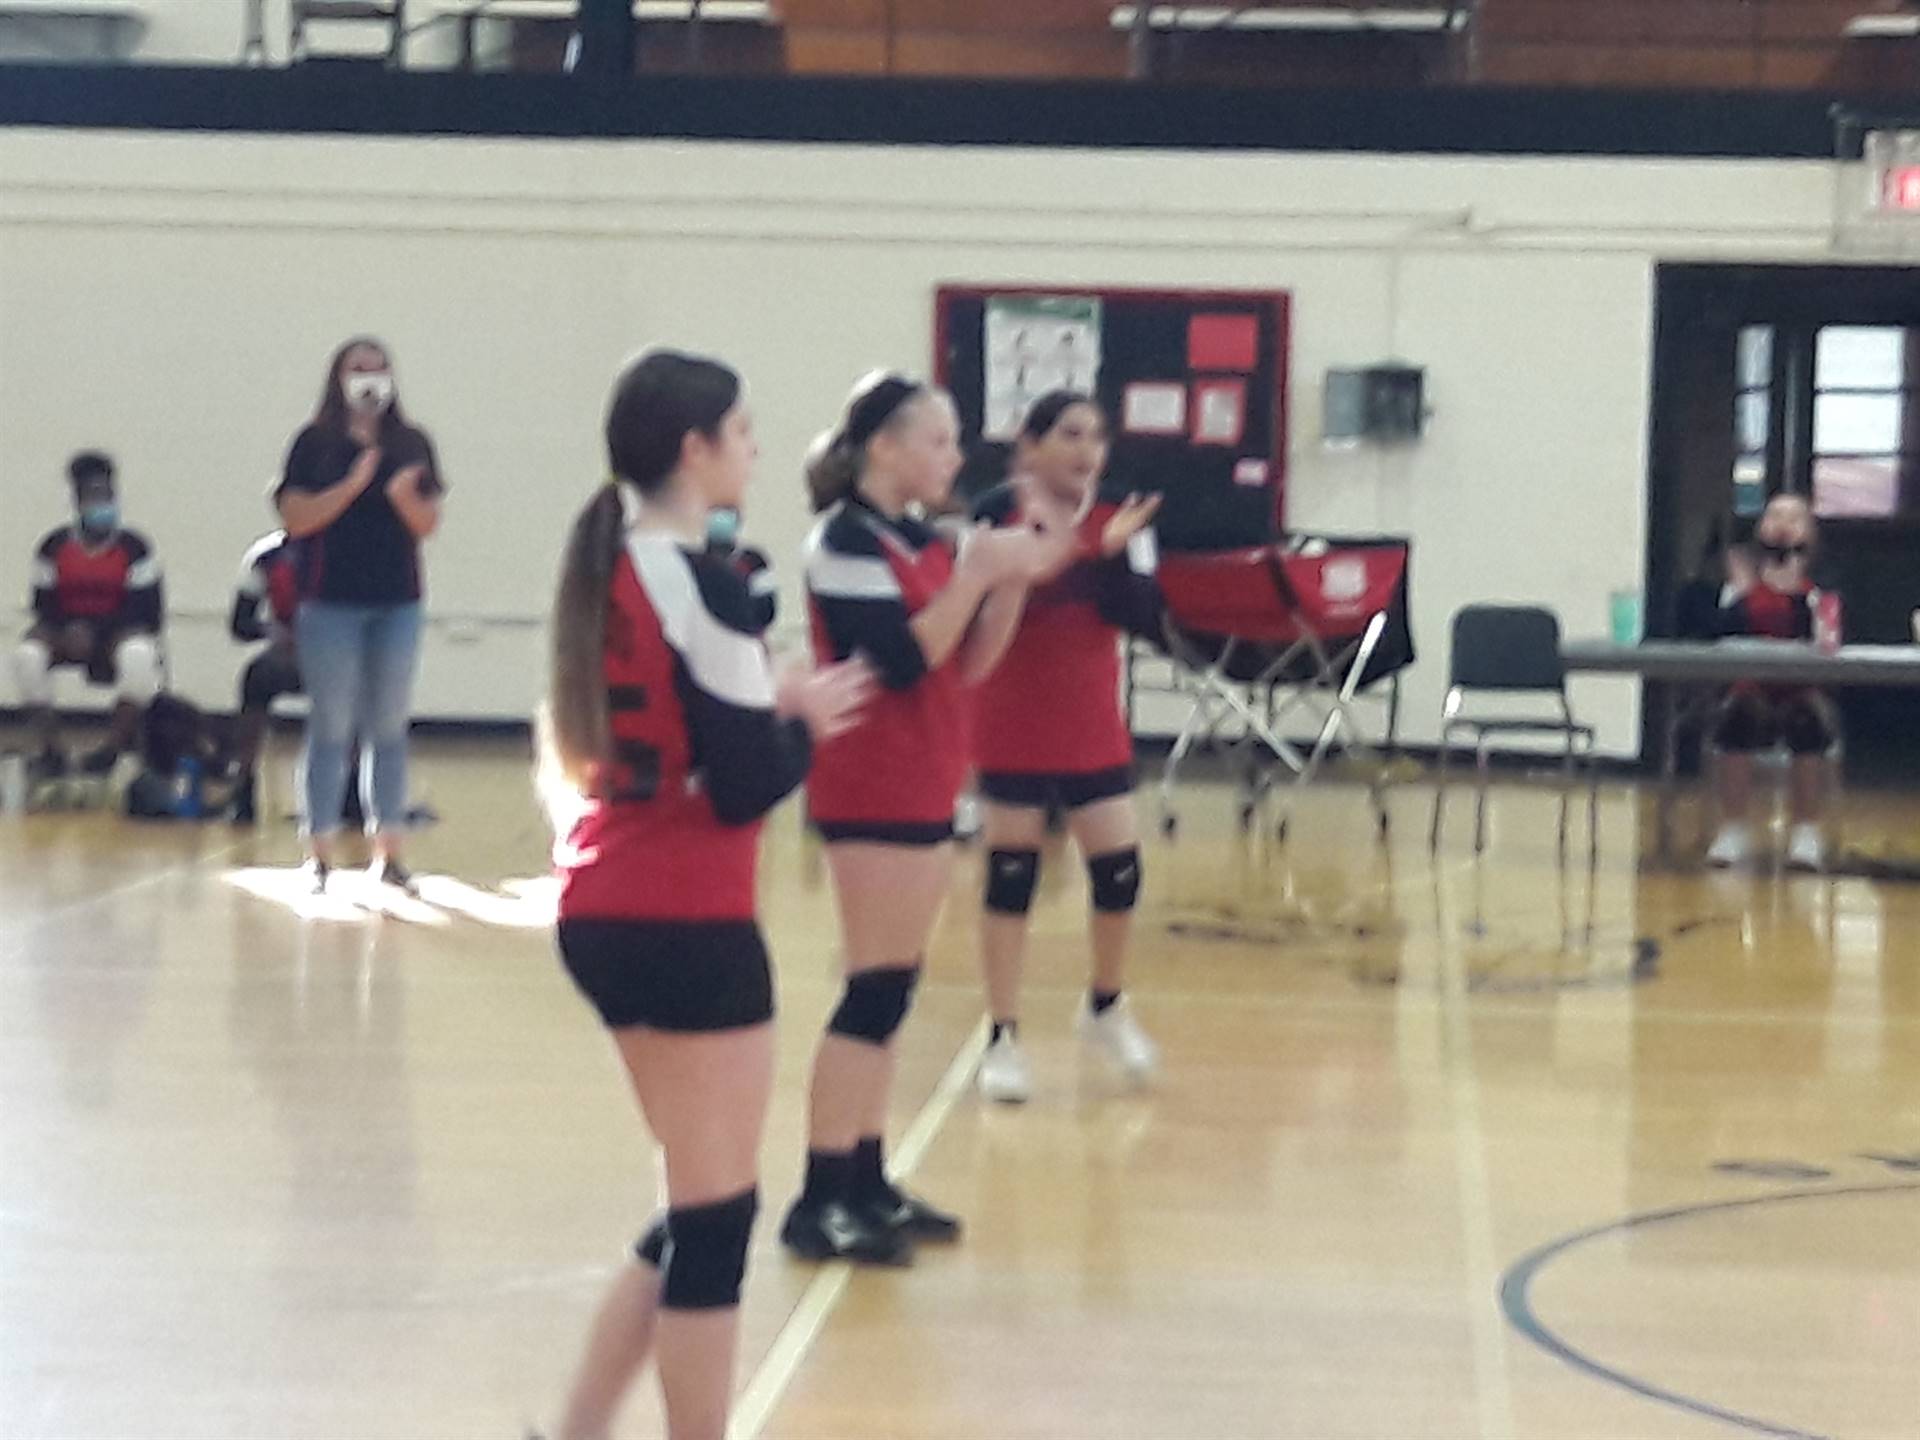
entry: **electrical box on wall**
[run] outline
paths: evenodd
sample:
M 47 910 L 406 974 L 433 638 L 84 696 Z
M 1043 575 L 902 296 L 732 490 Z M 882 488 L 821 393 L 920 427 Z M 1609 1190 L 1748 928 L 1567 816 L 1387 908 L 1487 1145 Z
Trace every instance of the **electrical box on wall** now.
M 1332 369 L 1325 376 L 1323 435 L 1329 446 L 1356 445 L 1364 441 L 1389 444 L 1410 442 L 1422 436 L 1428 412 L 1425 405 L 1425 369 L 1401 364 L 1383 364 L 1354 369 Z

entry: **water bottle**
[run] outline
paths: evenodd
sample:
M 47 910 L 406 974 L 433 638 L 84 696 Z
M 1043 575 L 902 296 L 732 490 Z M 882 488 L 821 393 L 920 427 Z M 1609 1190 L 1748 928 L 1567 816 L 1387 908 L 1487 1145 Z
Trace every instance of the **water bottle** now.
M 1824 653 L 1833 654 L 1840 649 L 1843 641 L 1841 596 L 1835 591 L 1817 591 L 1812 598 L 1814 638 L 1817 648 Z
M 200 819 L 203 815 L 202 775 L 199 760 L 192 756 L 182 756 L 178 763 L 174 780 L 173 812 L 176 817 L 186 819 Z

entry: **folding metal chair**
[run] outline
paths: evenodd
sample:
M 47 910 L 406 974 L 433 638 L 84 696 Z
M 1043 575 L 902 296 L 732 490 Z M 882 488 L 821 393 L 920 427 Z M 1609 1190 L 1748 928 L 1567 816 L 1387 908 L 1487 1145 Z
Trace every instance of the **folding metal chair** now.
M 1196 744 L 1218 748 L 1231 721 L 1238 720 L 1242 732 L 1231 741 L 1248 762 L 1240 814 L 1250 824 L 1257 797 L 1269 786 L 1268 772 L 1276 761 L 1293 775 L 1278 830 L 1286 837 L 1294 794 L 1314 779 L 1336 741 L 1352 751 L 1364 746 L 1353 704 L 1361 685 L 1382 677 L 1372 667 L 1397 605 L 1404 621 L 1407 548 L 1401 543 L 1346 547 L 1299 541 L 1220 552 L 1163 555 L 1158 577 L 1166 603 L 1163 645 L 1176 667 L 1177 687 L 1191 702 L 1161 780 L 1162 829 L 1171 835 L 1178 824 L 1173 799 L 1183 763 Z M 1302 709 L 1313 716 L 1318 728 L 1310 746 L 1290 741 L 1280 727 Z M 1379 828 L 1386 831 L 1387 816 L 1377 776 L 1368 787 Z
M 406 0 L 290 0 L 290 55 L 296 62 L 313 57 L 307 37 L 308 26 L 318 23 L 372 22 L 384 25 L 388 32 L 387 65 L 401 68 L 406 34 Z
M 1561 735 L 1565 743 L 1559 842 L 1565 847 L 1568 796 L 1582 748 L 1589 778 L 1589 842 L 1597 846 L 1597 769 L 1594 757 L 1595 729 L 1574 718 L 1567 691 L 1565 666 L 1561 656 L 1559 620 L 1551 610 L 1533 606 L 1478 605 L 1462 608 L 1453 619 L 1448 691 L 1442 712 L 1438 772 L 1429 846 L 1437 850 L 1441 836 L 1454 737 L 1469 738 L 1475 746 L 1477 778 L 1474 842 L 1475 854 L 1483 853 L 1491 743 L 1499 735 Z M 1545 697 L 1553 702 L 1555 714 L 1542 716 L 1470 716 L 1460 713 L 1470 692 Z

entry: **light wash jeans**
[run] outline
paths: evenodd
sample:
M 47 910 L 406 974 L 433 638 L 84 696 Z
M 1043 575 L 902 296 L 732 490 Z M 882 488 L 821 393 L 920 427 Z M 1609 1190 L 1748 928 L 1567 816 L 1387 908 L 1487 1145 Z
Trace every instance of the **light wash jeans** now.
M 300 669 L 310 705 L 304 766 L 305 813 L 307 833 L 325 837 L 341 828 L 350 749 L 357 736 L 368 757 L 362 768 L 362 803 L 370 829 L 396 831 L 404 829 L 408 800 L 408 731 L 422 627 L 422 605 L 364 605 L 305 602 L 295 620 Z

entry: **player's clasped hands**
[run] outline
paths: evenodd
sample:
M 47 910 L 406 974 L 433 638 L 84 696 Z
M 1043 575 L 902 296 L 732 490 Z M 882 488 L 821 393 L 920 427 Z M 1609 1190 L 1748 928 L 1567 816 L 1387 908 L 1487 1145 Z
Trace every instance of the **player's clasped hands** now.
M 875 674 L 866 660 L 857 657 L 844 662 L 817 667 L 798 662 L 783 670 L 776 679 L 776 713 L 802 719 L 816 743 L 826 741 L 857 727 L 875 688 Z

